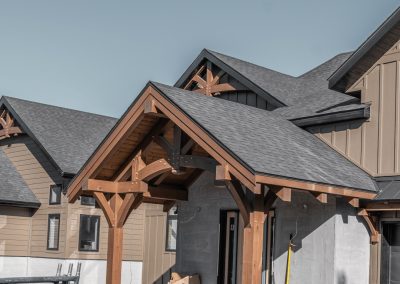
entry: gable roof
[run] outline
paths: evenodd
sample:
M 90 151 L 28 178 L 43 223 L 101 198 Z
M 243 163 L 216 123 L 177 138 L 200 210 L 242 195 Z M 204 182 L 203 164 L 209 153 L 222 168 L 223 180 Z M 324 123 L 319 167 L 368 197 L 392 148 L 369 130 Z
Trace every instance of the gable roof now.
M 355 109 L 368 109 L 367 105 L 360 104 L 360 99 L 329 89 L 327 78 L 352 54 L 351 52 L 339 54 L 313 69 L 298 77 L 288 75 L 251 63 L 210 50 L 204 49 L 196 59 L 176 83 L 174 87 L 181 87 L 199 64 L 205 60 L 209 60 L 224 70 L 251 90 L 278 106 L 275 111 L 285 116 L 290 120 L 294 120 L 316 116 L 323 116 L 325 111 L 330 110 L 328 113 L 352 112 L 354 108 L 340 109 L 335 110 L 335 108 L 345 105 L 360 105 Z M 360 116 L 359 112 L 354 112 L 357 118 L 364 118 L 364 116 Z
M 117 119 L 110 117 L 74 110 L 20 99 L 9 97 L 2 97 L 0 103 L 5 105 L 21 125 L 25 132 L 33 138 L 63 175 L 68 175 L 76 174 L 95 149 L 110 130 L 116 123 Z
M 399 25 L 400 19 L 400 6 L 374 31 L 346 61 L 329 77 L 329 87 L 332 88 L 337 89 L 341 91 L 345 91 L 345 88 L 348 83 L 342 84 L 340 82 L 346 80 L 345 77 L 356 65 L 362 61 L 362 59 L 368 55 L 369 59 L 366 63 L 367 65 L 375 63 L 392 45 L 393 44 L 398 41 L 398 37 L 393 37 L 386 42 L 383 42 L 383 38 L 393 29 L 395 28 L 398 30 L 400 29 Z M 375 54 L 370 53 L 372 49 L 379 44 L 381 45 L 380 51 Z
M 21 207 L 36 208 L 40 207 L 40 203 L 34 194 L 30 189 L 4 152 L 1 148 L 0 150 L 0 204 L 5 205 L 16 206 Z
M 313 135 L 289 122 L 285 118 L 274 113 L 252 107 L 242 104 L 203 95 L 158 83 L 151 83 L 162 95 L 175 105 L 212 136 L 216 141 L 227 149 L 254 173 L 294 179 L 376 192 L 375 184 L 369 175 Z

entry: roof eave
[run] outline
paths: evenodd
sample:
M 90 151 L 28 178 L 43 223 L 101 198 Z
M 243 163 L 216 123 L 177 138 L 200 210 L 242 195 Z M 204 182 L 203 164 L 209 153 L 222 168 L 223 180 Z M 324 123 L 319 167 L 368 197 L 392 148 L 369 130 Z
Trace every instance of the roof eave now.
M 39 202 L 32 202 L 18 201 L 4 200 L 0 200 L 0 205 L 4 205 L 14 207 L 26 208 L 37 209 L 41 206 L 41 203 Z
M 305 117 L 293 119 L 288 119 L 296 125 L 300 127 L 309 127 L 324 124 L 332 123 L 336 122 L 349 121 L 360 119 L 368 119 L 370 116 L 370 110 L 368 106 L 364 108 L 354 110 L 350 110 L 332 113 L 320 115 Z
M 392 29 L 395 24 L 400 21 L 400 7 L 399 7 L 364 41 L 361 45 L 341 66 L 328 78 L 329 84 L 329 88 L 336 89 L 340 91 L 344 91 L 337 87 L 339 82 L 351 69 L 381 38 L 391 29 Z

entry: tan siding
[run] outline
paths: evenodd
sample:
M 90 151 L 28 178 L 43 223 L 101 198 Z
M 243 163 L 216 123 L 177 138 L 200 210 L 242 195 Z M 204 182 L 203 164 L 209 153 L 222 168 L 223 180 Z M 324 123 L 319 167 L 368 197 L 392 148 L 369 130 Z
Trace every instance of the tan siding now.
M 376 62 L 350 89 L 352 91 L 361 90 L 361 94 L 362 102 L 371 104 L 370 109 L 370 119 L 363 122 L 356 121 L 352 122 L 339 123 L 314 127 L 310 131 L 355 163 L 374 176 L 379 176 L 400 175 L 400 108 L 399 89 L 400 51 L 397 44 L 393 49 Z
M 142 283 L 147 284 L 151 284 L 161 277 L 165 273 L 175 264 L 175 253 L 165 251 L 166 223 L 166 213 L 162 212 L 162 206 L 152 205 L 147 205 L 145 228 L 145 242 L 143 266 Z
M 54 167 L 48 162 L 47 158 L 35 143 L 27 136 L 23 136 L 13 139 L 11 144 L 2 146 L 3 150 L 14 165 L 22 177 L 41 203 L 41 207 L 34 214 L 31 219 L 32 226 L 31 231 L 31 238 L 30 255 L 40 257 L 64 257 L 64 250 L 66 239 L 66 210 L 67 206 L 66 199 L 62 197 L 62 205 L 48 205 L 50 185 L 63 182 L 61 178 Z M 47 236 L 48 214 L 57 213 L 61 215 L 60 229 L 59 250 L 55 251 L 47 251 Z
M 16 208 L 4 206 L 0 208 L 0 255 L 15 256 L 25 256 L 29 254 L 30 239 L 31 217 L 30 219 L 31 213 L 29 209 L 21 208 Z
M 107 248 L 108 226 L 105 218 L 101 210 L 90 206 L 82 206 L 78 200 L 75 204 L 68 204 L 66 197 L 62 195 L 62 205 L 48 205 L 50 185 L 64 182 L 59 173 L 34 141 L 27 136 L 23 136 L 3 141 L 0 145 L 27 184 L 42 204 L 32 217 L 22 219 L 0 214 L 0 252 L 10 255 L 28 255 L 40 257 L 96 259 L 107 259 Z M 133 261 L 143 261 L 144 206 L 142 206 L 130 215 L 125 226 L 123 259 Z M 100 239 L 99 252 L 82 252 L 78 250 L 80 214 L 93 215 L 100 215 Z M 61 215 L 59 249 L 55 251 L 47 251 L 47 238 L 48 214 L 57 213 Z M 21 241 L 20 246 L 16 246 L 16 239 L 11 237 L 20 231 L 22 236 L 26 236 L 30 242 L 30 246 Z M 29 222 L 28 226 L 23 222 Z

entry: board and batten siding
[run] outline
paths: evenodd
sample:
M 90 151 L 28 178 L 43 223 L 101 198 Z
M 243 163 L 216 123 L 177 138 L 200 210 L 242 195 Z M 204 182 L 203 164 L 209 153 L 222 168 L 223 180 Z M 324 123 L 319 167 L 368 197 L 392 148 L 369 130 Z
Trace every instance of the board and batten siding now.
M 80 259 L 103 260 L 107 259 L 107 248 L 108 224 L 101 210 L 92 206 L 81 205 L 79 200 L 73 204 L 69 204 L 66 197 L 62 193 L 60 205 L 49 205 L 50 185 L 66 183 L 60 174 L 44 153 L 29 136 L 24 135 L 1 141 L 0 146 L 26 183 L 41 203 L 41 207 L 29 216 L 21 213 L 16 214 L 16 209 L 0 206 L 0 254 L 7 256 L 25 256 L 67 259 Z M 143 261 L 144 231 L 144 217 L 145 206 L 141 206 L 130 215 L 124 228 L 124 244 L 123 259 L 129 261 Z M 91 215 L 100 215 L 99 252 L 83 252 L 78 250 L 80 214 Z M 60 214 L 60 223 L 59 250 L 47 250 L 48 214 Z
M 312 127 L 309 130 L 336 150 L 370 174 L 374 176 L 391 176 L 400 174 L 400 59 L 400 43 L 398 42 L 375 63 L 347 92 L 361 91 L 361 103 L 370 104 L 370 118 L 365 121 L 358 121 L 344 122 Z

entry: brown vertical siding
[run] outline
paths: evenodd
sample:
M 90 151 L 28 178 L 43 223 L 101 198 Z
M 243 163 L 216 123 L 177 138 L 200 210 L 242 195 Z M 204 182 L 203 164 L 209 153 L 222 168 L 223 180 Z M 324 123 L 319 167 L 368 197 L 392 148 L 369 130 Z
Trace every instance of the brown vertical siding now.
M 399 90 L 400 51 L 397 44 L 390 50 L 355 83 L 348 92 L 361 91 L 361 98 L 363 103 L 371 104 L 370 109 L 370 120 L 363 121 L 344 122 L 314 127 L 309 130 L 339 152 L 371 174 L 375 176 L 400 175 L 400 107 Z

